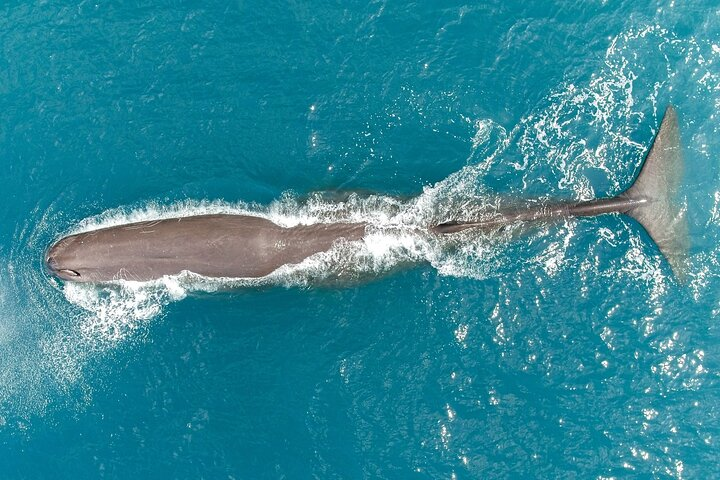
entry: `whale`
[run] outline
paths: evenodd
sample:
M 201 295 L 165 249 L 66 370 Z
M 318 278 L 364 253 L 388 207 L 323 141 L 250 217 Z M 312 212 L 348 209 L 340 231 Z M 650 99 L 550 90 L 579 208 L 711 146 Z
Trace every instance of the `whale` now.
M 207 277 L 254 278 L 265 277 L 283 266 L 298 264 L 314 254 L 327 251 L 339 243 L 362 241 L 367 234 L 369 225 L 365 223 L 322 223 L 284 227 L 258 215 L 208 214 L 138 222 L 98 229 L 66 236 L 56 241 L 45 253 L 45 265 L 53 275 L 67 282 L 101 283 L 125 280 L 143 282 L 188 272 Z M 450 211 L 445 222 L 420 227 L 428 233 L 442 237 L 456 237 L 477 231 L 491 233 L 515 224 L 530 224 L 568 218 L 615 214 L 634 219 L 645 231 L 667 262 L 675 278 L 682 281 L 686 276 L 689 241 L 685 209 L 677 203 L 676 198 L 684 167 L 681 148 L 678 116 L 674 107 L 668 105 L 657 132 L 634 181 L 626 190 L 616 196 L 577 201 L 558 201 L 538 200 L 508 207 L 500 207 L 480 218 L 463 218 Z

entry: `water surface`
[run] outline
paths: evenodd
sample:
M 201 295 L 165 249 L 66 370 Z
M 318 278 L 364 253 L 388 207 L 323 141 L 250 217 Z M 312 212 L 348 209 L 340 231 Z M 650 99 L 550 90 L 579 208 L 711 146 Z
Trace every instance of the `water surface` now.
M 381 1 L 344 4 L 329 2 L 59 2 L 11 3 L 0 9 L 0 139 L 5 201 L 0 210 L 0 468 L 2 478 L 708 478 L 718 476 L 720 317 L 720 185 L 718 115 L 720 96 L 720 9 L 710 0 L 561 2 L 554 5 L 492 1 L 479 6 L 453 2 L 431 5 Z M 129 221 L 221 211 L 263 215 L 285 225 L 355 219 L 372 220 L 380 232 L 362 246 L 326 256 L 230 291 L 220 282 L 185 277 L 105 288 L 61 284 L 49 277 L 42 266 L 44 249 L 60 235 Z M 693 242 L 689 284 L 680 287 L 643 231 L 632 220 L 610 215 L 473 238 L 449 250 L 402 228 L 409 224 L 427 224 L 478 208 L 494 198 L 589 198 L 619 193 L 633 180 L 668 103 L 679 110 L 686 167 L 683 191 Z M 354 281 L 327 285 L 338 265 L 356 267 Z

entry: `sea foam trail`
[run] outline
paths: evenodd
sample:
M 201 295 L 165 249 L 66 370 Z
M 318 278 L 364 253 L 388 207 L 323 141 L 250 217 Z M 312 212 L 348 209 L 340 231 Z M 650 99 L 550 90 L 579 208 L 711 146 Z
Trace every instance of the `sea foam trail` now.
M 343 201 L 326 200 L 322 194 L 314 194 L 302 203 L 288 194 L 266 207 L 215 202 L 185 202 L 169 206 L 150 205 L 138 210 L 112 210 L 84 221 L 69 234 L 140 221 L 217 213 L 251 215 L 265 218 L 285 227 L 333 222 L 366 222 L 368 226 L 364 238 L 354 242 L 339 241 L 330 250 L 312 255 L 298 264 L 286 265 L 263 277 L 257 278 L 208 278 L 187 271 L 148 282 L 119 281 L 108 285 L 65 283 L 62 287 L 67 300 L 89 312 L 91 316 L 80 326 L 84 331 L 109 341 L 119 341 L 135 330 L 146 320 L 158 315 L 166 304 L 183 298 L 190 292 L 213 292 L 221 290 L 270 286 L 299 287 L 355 284 L 390 272 L 408 264 L 428 263 L 443 268 L 445 272 L 452 273 L 447 260 L 447 243 L 426 228 L 441 221 L 439 208 L 427 208 L 427 196 L 435 194 L 430 192 L 415 199 L 403 202 L 391 197 L 350 195 Z M 473 276 L 483 277 L 479 270 Z M 479 237 L 473 244 L 483 243 Z

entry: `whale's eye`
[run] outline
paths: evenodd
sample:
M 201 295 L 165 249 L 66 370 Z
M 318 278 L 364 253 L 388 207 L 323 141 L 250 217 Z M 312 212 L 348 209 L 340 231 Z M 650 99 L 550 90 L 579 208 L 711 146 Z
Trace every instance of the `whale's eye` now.
M 77 271 L 69 269 L 60 269 L 59 272 L 67 275 L 75 277 L 79 277 L 81 275 Z

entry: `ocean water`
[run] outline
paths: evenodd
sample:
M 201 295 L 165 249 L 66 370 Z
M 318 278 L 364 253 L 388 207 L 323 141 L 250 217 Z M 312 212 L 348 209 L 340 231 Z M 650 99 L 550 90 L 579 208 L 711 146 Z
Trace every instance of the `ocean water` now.
M 0 211 L 0 479 L 73 478 L 321 478 L 720 478 L 720 6 L 711 0 L 548 2 L 249 2 L 178 2 L 42 1 L 5 3 L 0 9 L 0 151 L 4 197 Z M 374 231 L 362 244 L 344 246 L 258 280 L 216 281 L 185 275 L 145 284 L 127 283 L 104 287 L 68 285 L 51 278 L 43 268 L 44 250 L 61 235 L 131 221 L 210 212 L 252 213 L 285 224 L 368 220 Z M 476 213 L 499 198 L 583 199 L 620 193 L 633 180 L 668 103 L 678 108 L 686 169 L 680 200 L 686 206 L 692 241 L 688 283 L 678 284 L 649 238 L 634 221 L 614 215 L 513 229 L 494 236 L 469 235 L 448 247 L 416 227 Z

